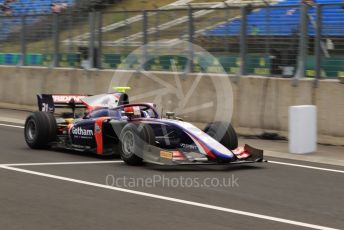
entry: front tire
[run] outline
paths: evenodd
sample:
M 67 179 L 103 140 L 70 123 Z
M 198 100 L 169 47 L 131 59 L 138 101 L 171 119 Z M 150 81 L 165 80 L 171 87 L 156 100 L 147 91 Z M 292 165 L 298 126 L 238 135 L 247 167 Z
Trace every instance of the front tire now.
M 24 134 L 25 140 L 29 147 L 33 149 L 49 149 L 51 142 L 56 141 L 57 126 L 56 121 L 53 114 L 44 112 L 34 112 L 27 118 L 25 123 Z
M 120 155 L 122 159 L 126 164 L 131 165 L 141 165 L 143 162 L 143 151 L 146 145 L 155 145 L 155 135 L 152 127 L 146 124 L 142 123 L 137 124 L 133 123 L 128 123 L 121 132 L 120 137 Z
M 208 124 L 204 130 L 207 134 L 215 139 L 227 148 L 231 150 L 237 149 L 238 145 L 238 138 L 235 130 L 234 129 L 231 124 L 227 125 L 226 123 L 222 122 L 214 122 L 209 124 Z

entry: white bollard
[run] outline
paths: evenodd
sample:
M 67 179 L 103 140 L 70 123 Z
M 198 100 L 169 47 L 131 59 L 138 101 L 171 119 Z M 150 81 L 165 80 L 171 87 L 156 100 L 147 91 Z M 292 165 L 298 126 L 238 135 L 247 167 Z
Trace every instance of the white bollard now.
M 316 110 L 316 106 L 310 105 L 303 105 L 299 106 L 290 106 L 289 109 L 289 153 L 302 154 L 315 152 L 317 148 L 317 127 Z

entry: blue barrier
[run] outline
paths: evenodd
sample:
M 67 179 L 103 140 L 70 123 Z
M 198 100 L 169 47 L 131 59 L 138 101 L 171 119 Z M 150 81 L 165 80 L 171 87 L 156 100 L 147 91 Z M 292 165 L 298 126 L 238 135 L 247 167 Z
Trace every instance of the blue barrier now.
M 247 26 L 249 35 L 264 36 L 289 36 L 299 32 L 300 8 L 298 7 L 290 8 L 291 5 L 299 5 L 300 0 L 287 0 L 276 4 L 278 6 L 287 6 L 284 8 L 266 8 L 251 12 L 247 17 Z M 322 23 L 323 27 L 322 34 L 329 36 L 344 36 L 344 29 L 343 25 L 344 19 L 344 10 L 341 4 L 337 6 L 326 6 L 322 8 Z M 225 23 L 205 32 L 205 36 L 236 36 L 240 33 L 241 21 L 240 17 L 229 22 Z M 315 36 L 315 29 L 311 21 L 316 19 L 316 7 L 309 7 L 308 14 L 311 20 L 309 24 L 309 36 Z M 315 3 L 322 4 L 329 3 L 342 4 L 342 0 L 319 0 Z
M 47 14 L 51 14 L 51 3 L 65 3 L 70 6 L 74 4 L 75 0 L 22 0 L 20 1 L 15 1 L 9 5 L 12 11 L 12 16 L 16 16 L 18 17 L 4 17 L 0 18 L 0 40 L 5 40 L 12 31 L 14 27 L 15 28 L 21 25 L 21 18 L 18 16 L 23 15 Z M 37 21 L 37 18 L 28 16 L 26 18 L 26 24 L 28 25 L 32 24 Z M 0 5 L 4 3 L 4 1 L 0 1 Z

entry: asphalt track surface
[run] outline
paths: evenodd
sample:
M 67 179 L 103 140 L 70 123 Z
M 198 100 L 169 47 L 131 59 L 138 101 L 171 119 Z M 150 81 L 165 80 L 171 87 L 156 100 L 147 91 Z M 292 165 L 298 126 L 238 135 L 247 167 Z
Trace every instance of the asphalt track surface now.
M 272 162 L 249 166 L 167 167 L 159 167 L 148 165 L 141 167 L 131 167 L 126 165 L 117 158 L 109 159 L 72 152 L 29 150 L 23 139 L 23 128 L 0 125 L 0 229 L 61 229 L 65 230 L 70 229 L 160 229 L 227 229 L 344 229 L 344 167 L 269 158 Z M 203 183 L 206 178 L 232 178 L 232 184 L 225 186 L 181 186 L 180 177 Z M 129 184 L 122 181 L 114 183 L 115 178 L 125 178 L 129 181 L 164 178 L 164 182 L 149 183 L 145 186 L 141 184 Z M 178 180 L 179 186 L 172 185 L 173 180 Z

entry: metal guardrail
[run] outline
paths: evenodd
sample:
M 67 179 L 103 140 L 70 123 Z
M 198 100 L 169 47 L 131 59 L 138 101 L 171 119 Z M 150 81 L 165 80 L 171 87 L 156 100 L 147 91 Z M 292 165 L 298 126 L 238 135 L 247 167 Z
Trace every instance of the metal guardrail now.
M 190 5 L 186 7 L 170 8 L 142 11 L 91 12 L 83 13 L 73 11 L 63 14 L 24 15 L 19 17 L 9 16 L 0 16 L 0 22 L 2 26 L 0 36 L 0 64 L 25 65 L 35 65 L 51 67 L 104 68 L 116 68 L 127 55 L 141 46 L 154 42 L 155 46 L 142 49 L 141 57 L 137 58 L 150 61 L 144 66 L 133 65 L 132 68 L 144 68 L 149 70 L 166 71 L 172 70 L 170 59 L 166 55 L 151 57 L 151 52 L 158 53 L 161 47 L 169 47 L 173 49 L 178 49 L 178 40 L 185 40 L 204 48 L 215 56 L 222 65 L 226 72 L 240 76 L 248 74 L 291 77 L 297 78 L 311 77 L 315 79 L 326 78 L 336 78 L 344 75 L 344 16 L 344 10 L 341 4 L 321 4 L 313 6 L 301 5 L 246 5 L 208 7 L 198 6 L 194 8 Z M 180 57 L 173 57 L 180 71 L 194 72 L 201 71 L 200 59 L 190 45 L 190 50 L 186 51 L 193 60 L 192 62 Z M 208 72 L 216 72 L 216 68 L 211 68 L 211 63 Z

